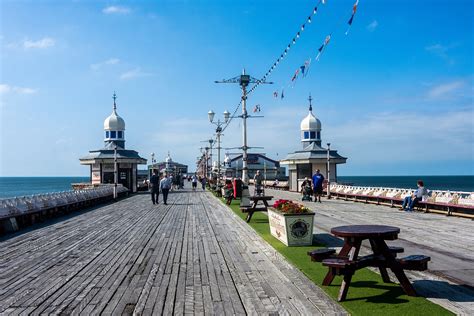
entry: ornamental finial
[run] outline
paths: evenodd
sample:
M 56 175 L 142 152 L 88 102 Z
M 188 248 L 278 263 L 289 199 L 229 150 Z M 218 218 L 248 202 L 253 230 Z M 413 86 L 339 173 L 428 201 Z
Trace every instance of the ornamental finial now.
M 313 98 L 312 100 L 311 94 L 309 94 L 309 99 L 308 97 L 309 103 L 309 111 L 312 111 L 312 102 Z
M 116 101 L 117 97 L 115 92 L 114 90 L 113 98 L 114 102 L 113 107 L 113 109 L 116 110 Z

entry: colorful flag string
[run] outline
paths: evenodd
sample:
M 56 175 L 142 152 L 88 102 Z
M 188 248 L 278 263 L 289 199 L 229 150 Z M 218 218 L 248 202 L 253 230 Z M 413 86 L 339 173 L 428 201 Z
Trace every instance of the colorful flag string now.
M 312 23 L 313 17 L 318 12 L 319 4 L 325 4 L 326 0 L 319 0 L 316 5 L 313 9 L 311 14 L 307 17 L 306 22 L 302 24 L 297 32 L 290 42 L 285 47 L 283 51 L 271 66 L 266 72 L 262 78 L 251 88 L 248 93 L 252 93 L 256 88 L 256 87 L 260 85 L 260 82 L 264 82 L 268 77 L 277 67 L 283 60 L 286 56 L 293 45 L 299 40 L 307 25 Z
M 289 83 L 288 82 L 288 87 L 294 87 L 295 83 L 299 76 L 300 71 L 303 78 L 307 76 L 308 72 L 309 64 L 311 63 L 311 59 L 309 59 L 302 64 L 304 65 L 299 66 L 292 77 Z M 316 61 L 319 61 L 331 40 L 332 36 L 332 32 L 325 37 L 323 42 L 319 48 L 317 54 L 315 58 Z M 347 36 L 351 27 L 356 13 L 358 8 L 359 0 L 356 0 L 352 7 L 352 12 L 348 21 L 349 27 L 345 33 Z

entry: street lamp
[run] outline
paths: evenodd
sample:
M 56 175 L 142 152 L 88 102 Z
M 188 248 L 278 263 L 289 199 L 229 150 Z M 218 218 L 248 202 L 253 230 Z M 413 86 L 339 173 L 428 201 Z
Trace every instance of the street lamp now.
M 155 159 L 155 154 L 153 151 L 151 154 L 151 165 L 149 177 L 151 177 L 152 174 L 154 169 L 154 163 L 156 162 Z
M 230 113 L 226 110 L 223 112 L 224 120 L 222 123 L 219 118 L 217 122 L 214 122 L 215 113 L 211 110 L 208 113 L 209 122 L 217 126 L 216 130 L 217 140 L 218 160 L 218 178 L 217 176 L 218 181 L 220 180 L 221 172 L 220 167 L 221 169 L 220 153 L 221 147 L 220 143 L 220 139 L 222 132 L 222 126 L 227 123 L 230 117 Z M 212 149 L 212 145 L 211 143 L 211 147 Z M 211 154 L 212 156 L 212 151 Z
M 115 143 L 114 148 L 114 184 L 113 197 L 115 201 L 117 198 L 117 193 L 118 175 L 117 157 L 117 146 Z
M 327 149 L 327 197 L 329 200 L 330 196 L 330 143 L 327 143 L 328 148 Z

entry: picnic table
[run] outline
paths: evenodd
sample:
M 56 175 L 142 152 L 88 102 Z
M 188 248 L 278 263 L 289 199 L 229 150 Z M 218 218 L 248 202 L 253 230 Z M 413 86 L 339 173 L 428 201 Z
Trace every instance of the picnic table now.
M 344 245 L 337 256 L 334 249 L 318 249 L 308 253 L 312 258 L 313 261 L 320 261 L 323 265 L 328 267 L 329 271 L 323 281 L 323 285 L 327 286 L 331 284 L 336 275 L 343 275 L 343 280 L 339 292 L 338 301 L 342 301 L 346 298 L 353 274 L 358 270 L 367 267 L 375 267 L 379 269 L 382 279 L 386 283 L 391 282 L 386 269 L 390 269 L 394 273 L 405 293 L 410 296 L 416 296 L 416 292 L 412 285 L 406 276 L 403 270 L 415 270 L 422 271 L 427 269 L 427 262 L 431 259 L 423 255 L 414 255 L 399 259 L 396 258 L 397 254 L 405 250 L 400 247 L 390 247 L 386 244 L 385 240 L 396 240 L 400 231 L 398 227 L 379 225 L 350 225 L 332 228 L 330 232 L 336 236 L 344 238 Z M 360 257 L 359 253 L 362 242 L 365 238 L 369 240 L 373 253 L 369 255 Z
M 269 204 L 268 206 L 268 201 L 272 200 L 274 196 L 256 195 L 255 196 L 251 196 L 249 197 L 253 204 L 249 207 L 240 207 L 242 212 L 247 213 L 246 222 L 250 222 L 251 219 L 254 213 L 262 211 L 265 212 L 268 210 Z M 263 203 L 263 207 L 262 205 L 258 205 L 259 201 Z

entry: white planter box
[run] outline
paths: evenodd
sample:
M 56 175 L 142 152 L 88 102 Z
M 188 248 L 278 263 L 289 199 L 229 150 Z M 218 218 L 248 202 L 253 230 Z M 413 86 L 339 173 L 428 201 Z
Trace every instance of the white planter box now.
M 272 235 L 288 246 L 305 246 L 312 245 L 314 217 L 315 213 L 311 212 L 300 214 L 285 214 L 280 212 L 273 208 L 268 208 L 268 213 L 270 229 Z

